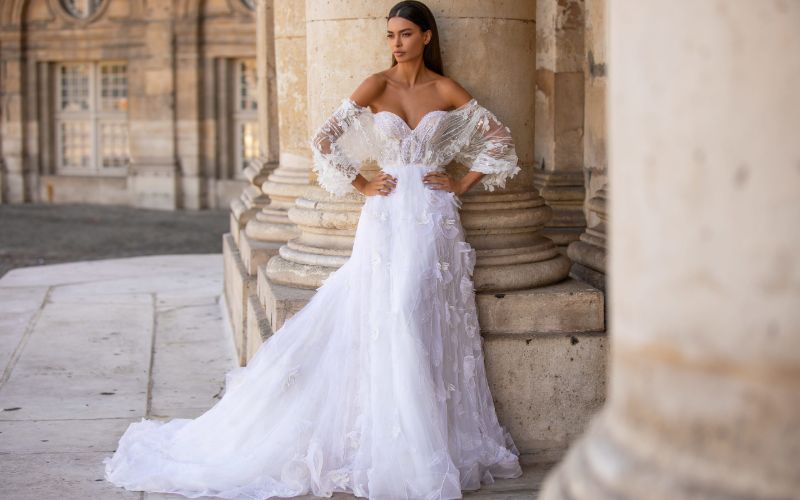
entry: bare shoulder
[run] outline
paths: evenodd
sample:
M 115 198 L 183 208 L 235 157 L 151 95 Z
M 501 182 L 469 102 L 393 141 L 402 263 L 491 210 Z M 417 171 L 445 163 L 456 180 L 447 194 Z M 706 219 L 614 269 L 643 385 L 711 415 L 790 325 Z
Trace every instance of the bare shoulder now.
M 442 76 L 437 80 L 437 88 L 441 96 L 454 108 L 461 107 L 472 99 L 471 94 L 467 91 L 456 81 L 450 78 Z
M 357 103 L 360 107 L 368 106 L 376 100 L 384 91 L 387 84 L 387 77 L 381 73 L 376 73 L 367 77 L 356 89 L 351 96 L 351 99 Z

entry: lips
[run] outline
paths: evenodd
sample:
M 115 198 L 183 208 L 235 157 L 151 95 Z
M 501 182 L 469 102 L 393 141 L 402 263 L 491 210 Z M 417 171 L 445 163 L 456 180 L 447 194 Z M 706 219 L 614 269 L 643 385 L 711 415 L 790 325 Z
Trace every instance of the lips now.
M 405 52 L 393 52 L 393 55 L 397 56 L 401 56 L 405 54 Z

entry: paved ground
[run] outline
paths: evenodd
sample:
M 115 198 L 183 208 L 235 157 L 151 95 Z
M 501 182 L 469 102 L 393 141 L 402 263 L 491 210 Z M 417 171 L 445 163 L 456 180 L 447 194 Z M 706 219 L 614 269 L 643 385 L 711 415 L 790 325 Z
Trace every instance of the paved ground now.
M 12 268 L 64 262 L 147 255 L 170 254 L 204 254 L 221 252 L 221 235 L 228 230 L 228 211 L 158 211 L 119 206 L 105 206 L 81 204 L 20 204 L 16 205 L 0 205 L 0 277 Z
M 13 270 L 0 279 L 0 480 L 0 498 L 18 500 L 115 499 L 162 500 L 184 498 L 172 495 L 146 494 L 118 489 L 103 479 L 102 457 L 110 455 L 128 424 L 141 418 L 195 417 L 214 405 L 223 389 L 224 373 L 235 365 L 234 349 L 221 306 L 222 260 L 219 254 L 206 255 L 156 256 L 72 263 Z M 465 498 L 516 500 L 534 498 L 548 467 L 527 466 L 523 478 L 499 482 Z

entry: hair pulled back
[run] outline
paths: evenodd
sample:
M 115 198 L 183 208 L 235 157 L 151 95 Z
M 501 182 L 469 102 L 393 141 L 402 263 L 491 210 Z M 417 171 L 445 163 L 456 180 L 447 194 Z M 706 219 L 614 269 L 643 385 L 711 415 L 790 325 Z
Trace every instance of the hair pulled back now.
M 420 27 L 422 31 L 432 30 L 432 37 L 428 44 L 424 46 L 423 59 L 424 63 L 427 68 L 439 74 L 444 76 L 443 66 L 440 49 L 438 29 L 433 15 L 429 8 L 420 1 L 412 0 L 406 0 L 398 3 L 391 8 L 387 17 L 387 21 L 393 17 L 401 17 L 412 22 Z M 398 64 L 393 54 L 392 59 L 392 66 Z

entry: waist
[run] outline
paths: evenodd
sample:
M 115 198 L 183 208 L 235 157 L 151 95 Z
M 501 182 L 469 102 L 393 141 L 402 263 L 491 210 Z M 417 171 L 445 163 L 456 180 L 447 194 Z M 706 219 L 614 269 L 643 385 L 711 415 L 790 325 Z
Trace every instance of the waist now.
M 419 173 L 425 173 L 433 171 L 445 171 L 444 166 L 433 164 L 411 163 L 381 163 L 379 166 L 382 170 L 393 175 L 400 174 L 406 174 L 414 172 Z

